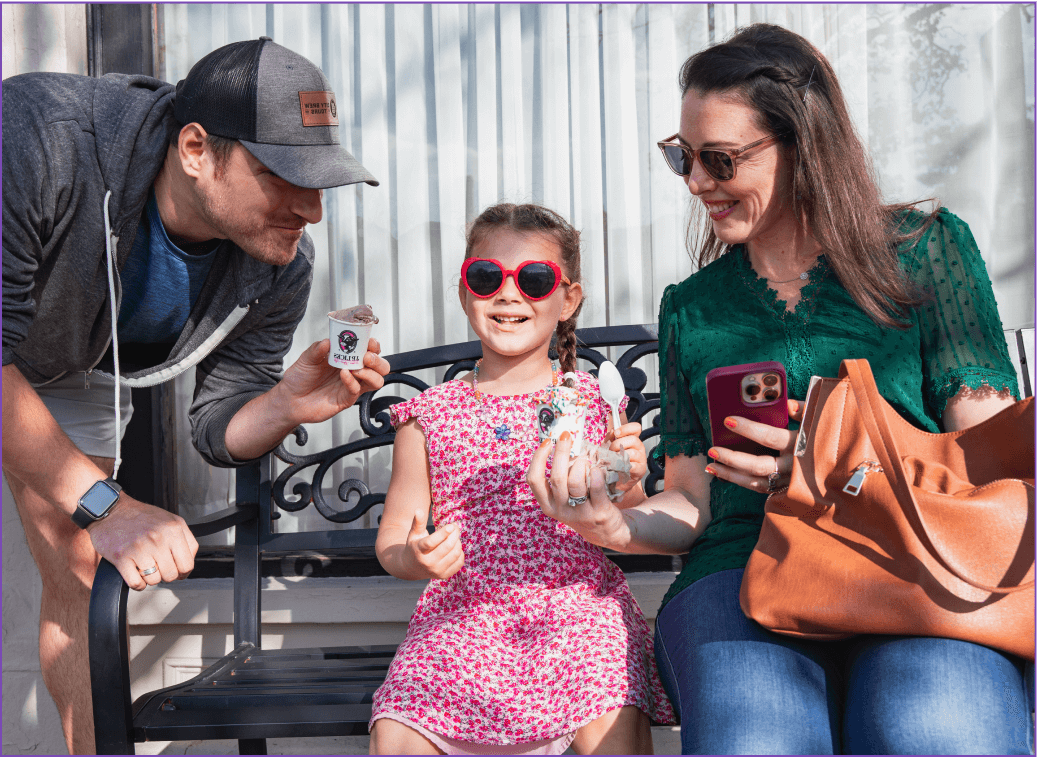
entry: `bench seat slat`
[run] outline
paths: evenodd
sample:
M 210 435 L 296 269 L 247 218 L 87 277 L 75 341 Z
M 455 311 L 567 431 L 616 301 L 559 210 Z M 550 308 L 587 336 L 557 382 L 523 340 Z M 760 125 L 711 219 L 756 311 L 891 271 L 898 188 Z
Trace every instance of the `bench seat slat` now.
M 270 650 L 256 649 L 250 655 L 250 659 L 261 659 L 265 657 L 275 657 L 281 659 L 290 659 L 298 657 L 319 657 L 329 659 L 341 658 L 346 659 L 367 656 L 394 656 L 397 645 L 369 645 L 367 646 L 350 646 L 282 649 L 274 649 Z
M 391 661 L 391 656 L 381 656 L 377 658 L 367 658 L 360 660 L 298 660 L 282 661 L 271 659 L 255 664 L 249 664 L 236 669 L 230 675 L 239 678 L 251 675 L 260 676 L 278 674 L 306 676 L 321 671 L 340 670 L 347 676 L 351 671 L 372 670 L 387 667 Z
M 335 680 L 348 680 L 363 676 L 370 677 L 385 676 L 390 660 L 383 663 L 345 668 L 337 666 L 325 666 L 313 668 L 299 668 L 293 667 L 238 671 L 233 672 L 230 677 L 214 681 L 209 685 L 244 685 L 250 682 L 263 681 L 295 680 L 300 681 Z
M 216 702 L 221 698 L 250 697 L 269 696 L 275 698 L 297 694 L 303 695 L 347 693 L 351 695 L 357 691 L 366 691 L 369 699 L 374 690 L 384 679 L 384 675 L 351 678 L 347 680 L 331 678 L 323 681 L 305 680 L 286 681 L 280 684 L 265 680 L 253 681 L 238 685 L 223 685 L 217 684 L 207 689 L 192 689 L 172 694 L 156 706 L 162 707 L 172 706 L 186 708 L 194 707 L 196 701 Z
M 239 710 L 205 709 L 184 711 L 156 712 L 148 721 L 147 725 L 135 728 L 135 741 L 174 741 L 204 739 L 245 739 L 311 737 L 350 735 L 365 735 L 371 712 L 371 704 L 328 703 L 312 703 L 286 706 L 279 703 Z
M 266 687 L 247 687 L 229 692 L 226 690 L 203 692 L 198 696 L 173 696 L 158 704 L 158 712 L 176 711 L 183 712 L 198 709 L 244 710 L 279 703 L 288 704 L 299 704 L 318 703 L 323 704 L 346 703 L 370 703 L 372 699 L 372 689 L 363 687 L 359 681 L 352 690 L 332 687 L 300 689 L 296 686 L 286 690 Z

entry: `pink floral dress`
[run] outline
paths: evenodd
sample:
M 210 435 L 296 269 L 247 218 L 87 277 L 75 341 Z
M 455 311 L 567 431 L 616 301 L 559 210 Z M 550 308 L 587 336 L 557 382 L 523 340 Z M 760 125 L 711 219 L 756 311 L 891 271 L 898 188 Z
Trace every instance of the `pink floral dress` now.
M 619 568 L 572 529 L 542 513 L 524 477 L 538 441 L 534 408 L 539 393 L 504 397 L 483 394 L 480 400 L 468 384 L 454 379 L 389 409 L 395 428 L 415 417 L 425 434 L 430 468 L 433 519 L 437 529 L 451 522 L 459 524 L 466 565 L 448 580 L 432 579 L 422 595 L 386 679 L 374 696 L 372 720 L 395 714 L 437 734 L 473 743 L 507 745 L 550 739 L 573 732 L 614 708 L 635 705 L 659 723 L 674 723 L 674 715 L 658 678 L 649 628 Z M 607 411 L 593 376 L 580 372 L 576 386 L 587 396 L 586 441 L 598 445 L 607 431 Z

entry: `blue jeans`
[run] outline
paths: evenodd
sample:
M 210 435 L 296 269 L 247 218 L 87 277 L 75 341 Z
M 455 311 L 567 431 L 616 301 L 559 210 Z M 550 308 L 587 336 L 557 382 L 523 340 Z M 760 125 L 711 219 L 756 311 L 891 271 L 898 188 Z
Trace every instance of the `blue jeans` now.
M 680 717 L 683 754 L 1016 754 L 1033 753 L 1033 664 L 986 647 L 962 641 L 929 637 L 861 636 L 838 642 L 803 641 L 773 633 L 743 615 L 738 599 L 743 570 L 727 570 L 704 577 L 673 598 L 657 617 L 655 651 L 663 683 Z

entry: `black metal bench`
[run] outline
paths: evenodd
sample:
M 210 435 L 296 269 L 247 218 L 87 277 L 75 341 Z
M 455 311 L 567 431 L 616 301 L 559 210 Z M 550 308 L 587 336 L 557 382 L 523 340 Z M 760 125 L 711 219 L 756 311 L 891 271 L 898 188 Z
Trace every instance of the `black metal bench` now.
M 337 489 L 342 503 L 358 496 L 357 504 L 345 511 L 336 510 L 323 497 L 324 479 L 334 462 L 355 453 L 392 444 L 394 434 L 389 424 L 387 408 L 402 398 L 390 394 L 393 385 L 407 385 L 419 391 L 427 386 L 411 372 L 447 366 L 444 382 L 470 370 L 481 351 L 478 341 L 399 354 L 388 358 L 392 369 L 382 390 L 362 397 L 358 404 L 364 439 L 310 455 L 296 456 L 281 446 L 273 453 L 290 466 L 272 482 L 270 459 L 237 470 L 236 506 L 190 525 L 196 535 L 208 535 L 235 525 L 234 570 L 234 650 L 195 678 L 179 685 L 148 693 L 131 702 L 126 610 L 129 589 L 113 566 L 103 560 L 96 574 L 90 607 L 90 656 L 96 744 L 98 754 L 133 754 L 135 742 L 219 739 L 238 739 L 240 754 L 265 754 L 267 738 L 366 735 L 373 692 L 382 682 L 396 646 L 261 650 L 260 562 L 264 553 L 318 552 L 372 561 L 376 529 L 333 530 L 278 534 L 272 529 L 279 510 L 298 511 L 312 503 L 329 522 L 352 522 L 384 500 L 384 493 L 371 493 L 361 480 L 345 480 Z M 580 357 L 598 366 L 606 357 L 599 351 L 607 347 L 628 347 L 617 360 L 630 398 L 627 416 L 642 423 L 645 441 L 657 435 L 658 394 L 643 393 L 648 377 L 635 363 L 658 350 L 656 325 L 589 328 L 578 331 Z M 1030 328 L 1005 331 L 1024 397 L 1034 393 L 1027 362 L 1032 362 L 1034 331 Z M 656 492 L 662 478 L 662 469 L 651 459 L 645 490 Z M 315 465 L 310 482 L 293 486 L 291 497 L 285 492 L 290 480 Z M 645 556 L 609 555 L 626 569 Z M 656 569 L 680 568 L 668 557 L 650 556 L 661 562 Z M 296 440 L 305 445 L 305 430 L 297 429 Z
M 324 499 L 324 481 L 334 463 L 348 455 L 392 444 L 394 436 L 386 408 L 403 398 L 391 394 L 393 385 L 406 385 L 420 392 L 428 386 L 411 373 L 425 369 L 446 367 L 444 382 L 469 371 L 480 354 L 479 341 L 390 355 L 391 372 L 380 392 L 364 395 L 358 403 L 363 439 L 309 455 L 294 455 L 281 446 L 273 454 L 290 465 L 272 482 L 270 457 L 236 471 L 236 505 L 190 525 L 196 536 L 209 535 L 235 525 L 234 568 L 234 650 L 196 677 L 181 684 L 142 695 L 131 702 L 127 626 L 128 587 L 111 564 L 103 560 L 95 576 L 90 609 L 90 660 L 96 745 L 98 754 L 133 754 L 136 742 L 223 739 L 238 739 L 240 754 L 265 754 L 267 738 L 366 735 L 373 693 L 383 680 L 396 646 L 261 650 L 261 560 L 264 553 L 312 552 L 373 559 L 376 529 L 328 530 L 299 533 L 274 533 L 274 522 L 282 510 L 298 511 L 312 504 L 327 520 L 338 523 L 353 522 L 385 499 L 383 493 L 371 493 L 363 482 L 349 479 L 339 484 L 338 495 L 343 504 L 360 497 L 350 509 L 339 511 Z M 656 325 L 580 329 L 578 355 L 597 367 L 606 357 L 601 351 L 608 347 L 627 347 L 615 361 L 624 378 L 629 398 L 628 418 L 642 422 L 644 440 L 657 436 L 658 394 L 643 393 L 648 377 L 635 363 L 658 350 Z M 646 491 L 661 487 L 662 470 L 651 460 Z M 609 555 L 625 569 L 644 556 Z M 287 493 L 289 482 L 315 466 L 308 483 L 298 483 Z M 650 556 L 662 570 L 674 567 L 672 557 Z M 298 444 L 305 444 L 306 432 L 296 430 Z

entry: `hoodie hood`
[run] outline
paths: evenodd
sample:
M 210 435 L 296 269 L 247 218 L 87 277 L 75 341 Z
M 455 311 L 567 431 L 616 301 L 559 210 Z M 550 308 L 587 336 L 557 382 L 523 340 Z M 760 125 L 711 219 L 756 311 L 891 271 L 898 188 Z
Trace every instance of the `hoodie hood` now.
M 178 126 L 173 115 L 174 86 L 142 75 L 108 74 L 97 80 L 92 100 L 97 159 L 107 190 L 112 192 L 111 223 L 113 233 L 120 239 L 132 239 L 147 200 L 149 190 L 165 159 L 170 138 Z M 120 268 L 131 248 L 131 244 L 120 245 L 118 259 Z

